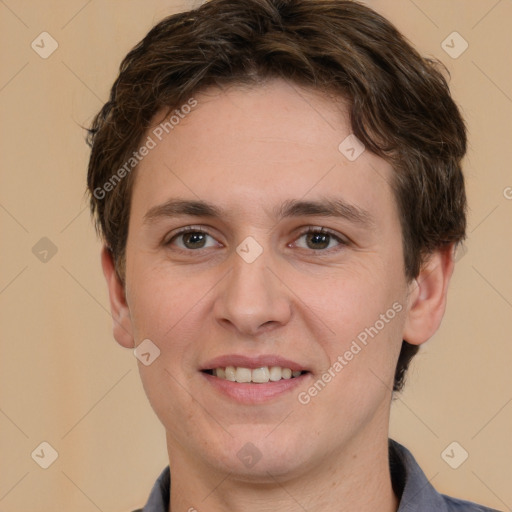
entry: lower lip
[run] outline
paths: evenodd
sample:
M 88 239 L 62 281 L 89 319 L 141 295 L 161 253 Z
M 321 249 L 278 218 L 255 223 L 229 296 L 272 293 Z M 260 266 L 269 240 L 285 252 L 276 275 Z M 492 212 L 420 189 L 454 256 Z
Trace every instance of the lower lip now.
M 310 374 L 306 373 L 294 378 L 280 380 L 275 382 L 261 383 L 238 383 L 219 378 L 209 374 L 201 372 L 208 382 L 219 392 L 243 404 L 257 404 L 265 402 L 290 392 L 306 380 Z

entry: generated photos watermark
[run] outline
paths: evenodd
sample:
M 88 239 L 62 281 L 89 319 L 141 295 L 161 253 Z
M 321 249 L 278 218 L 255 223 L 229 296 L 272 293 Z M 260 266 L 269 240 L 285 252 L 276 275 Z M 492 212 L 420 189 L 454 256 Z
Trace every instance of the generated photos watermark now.
M 403 310 L 403 305 L 396 301 L 385 313 L 381 314 L 372 326 L 366 328 L 358 334 L 349 347 L 343 354 L 338 356 L 336 360 L 331 365 L 306 391 L 301 391 L 298 395 L 298 400 L 301 404 L 306 405 L 325 388 L 327 384 L 331 382 L 368 344 L 369 338 L 372 339 L 380 333 L 395 317 L 399 313 Z
M 120 181 L 128 175 L 157 145 L 162 140 L 165 135 L 170 133 L 198 104 L 197 100 L 192 97 L 178 109 L 175 109 L 170 117 L 153 129 L 150 135 L 148 135 L 144 143 L 140 146 L 138 150 L 133 152 L 132 156 L 100 187 L 94 189 L 93 194 L 96 199 L 101 200 L 105 198 L 107 193 L 113 191 Z

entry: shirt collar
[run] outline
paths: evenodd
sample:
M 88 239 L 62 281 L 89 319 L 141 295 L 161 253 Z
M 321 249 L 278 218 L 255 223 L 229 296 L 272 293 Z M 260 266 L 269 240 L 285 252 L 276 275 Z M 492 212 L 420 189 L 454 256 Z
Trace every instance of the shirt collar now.
M 389 460 L 392 484 L 395 494 L 400 498 L 398 512 L 410 512 L 430 510 L 440 512 L 448 512 L 448 508 L 444 499 L 433 487 L 409 450 L 395 441 L 390 439 L 389 442 Z

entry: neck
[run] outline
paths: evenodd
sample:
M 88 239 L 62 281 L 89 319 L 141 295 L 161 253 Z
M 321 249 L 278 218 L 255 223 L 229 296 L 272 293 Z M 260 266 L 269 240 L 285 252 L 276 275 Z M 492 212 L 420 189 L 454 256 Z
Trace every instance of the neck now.
M 363 436 L 324 458 L 315 466 L 309 466 L 302 471 L 296 471 L 292 477 L 274 477 L 269 470 L 266 476 L 250 482 L 230 472 L 222 473 L 210 467 L 200 466 L 178 450 L 169 449 L 171 472 L 171 495 L 169 512 L 222 512 L 226 510 L 250 512 L 284 512 L 302 510 L 310 512 L 368 512 L 378 510 L 382 512 L 397 512 L 398 500 L 393 491 L 389 468 L 387 430 L 379 435 Z

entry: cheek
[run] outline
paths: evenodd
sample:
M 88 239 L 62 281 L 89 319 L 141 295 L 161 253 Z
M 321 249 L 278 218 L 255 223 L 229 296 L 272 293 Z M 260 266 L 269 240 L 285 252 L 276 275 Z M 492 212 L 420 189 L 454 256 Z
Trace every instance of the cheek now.
M 330 399 L 335 401 L 342 395 L 347 402 L 353 400 L 364 401 L 364 397 L 379 396 L 392 386 L 396 363 L 401 346 L 406 307 L 405 280 L 399 271 L 389 267 L 388 272 L 384 265 L 365 268 L 360 266 L 358 271 L 340 272 L 336 277 L 326 280 L 320 288 L 310 287 L 313 292 L 308 295 L 307 306 L 323 320 L 329 329 L 328 335 L 324 337 L 318 336 L 317 341 L 327 355 L 324 371 L 337 375 L 332 380 L 334 384 L 329 386 L 333 394 Z
M 172 418 L 183 416 L 183 411 L 194 410 L 190 397 L 183 389 L 183 383 L 187 382 L 193 369 L 195 373 L 194 361 L 198 353 L 197 346 L 201 337 L 201 319 L 205 319 L 202 310 L 205 303 L 205 292 L 210 286 L 201 286 L 193 279 L 175 271 L 171 274 L 146 265 L 143 271 L 138 272 L 135 279 L 131 279 L 131 292 L 128 298 L 136 344 L 146 339 L 152 340 L 160 351 L 160 355 L 148 366 L 138 363 L 142 383 L 149 400 L 158 417 L 167 422 Z
M 398 275 L 392 276 L 393 269 L 386 270 L 373 265 L 364 266 L 360 264 L 349 269 L 335 269 L 319 281 L 309 277 L 295 280 L 294 288 L 306 306 L 322 320 L 329 329 L 335 339 L 340 339 L 354 338 L 361 332 L 375 324 L 383 314 L 394 322 L 401 306 L 392 307 L 395 302 L 402 303 L 404 291 Z
M 144 366 L 139 363 L 139 369 L 141 380 L 145 393 L 154 412 L 166 429 L 179 439 L 185 439 L 192 436 L 196 439 L 201 440 L 200 432 L 198 432 L 199 426 L 204 424 L 203 409 L 199 407 L 191 392 L 187 390 L 188 384 L 186 377 L 180 373 L 180 366 L 175 359 L 171 362 L 168 355 L 162 353 L 150 366 Z
M 338 322 L 339 331 L 337 337 L 324 348 L 329 356 L 330 364 L 301 395 L 301 403 L 308 402 L 312 414 L 320 417 L 327 408 L 330 412 L 330 422 L 321 426 L 342 441 L 344 433 L 357 430 L 379 418 L 383 421 L 388 413 L 388 406 L 391 396 L 396 365 L 401 344 L 401 331 L 404 321 L 403 312 L 396 313 L 396 309 L 400 309 L 398 302 L 393 302 L 381 314 L 379 309 L 358 311 L 352 310 L 352 317 L 348 311 Z M 385 320 L 380 319 L 380 314 L 384 315 Z
M 180 269 L 170 272 L 157 267 L 151 267 L 151 262 L 148 260 L 139 264 L 137 273 L 133 271 L 127 298 L 130 309 L 133 326 L 137 341 L 146 338 L 154 339 L 155 343 L 166 344 L 171 340 L 175 338 L 175 333 L 187 328 L 196 308 L 199 307 L 207 289 L 207 284 L 199 286 L 193 276 L 186 276 Z M 176 337 L 178 343 L 179 337 Z

